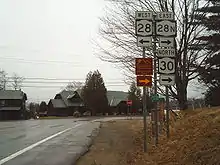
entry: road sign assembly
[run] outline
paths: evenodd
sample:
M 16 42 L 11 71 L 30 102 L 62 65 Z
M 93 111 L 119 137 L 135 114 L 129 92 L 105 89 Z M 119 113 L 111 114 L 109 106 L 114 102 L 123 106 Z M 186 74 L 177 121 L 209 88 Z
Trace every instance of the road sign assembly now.
M 153 59 L 151 58 L 137 58 L 135 59 L 136 71 L 136 75 L 152 75 L 153 73 Z
M 175 83 L 175 75 L 170 74 L 166 75 L 164 74 L 160 74 L 159 82 L 161 85 L 170 86 L 174 85 Z
M 159 37 L 159 46 L 162 47 L 174 47 L 174 38 L 172 37 Z
M 158 123 L 157 112 L 158 108 L 157 104 L 159 97 L 157 94 L 157 73 L 161 74 L 159 80 L 160 84 L 166 86 L 166 92 L 167 116 L 167 136 L 169 129 L 169 107 L 168 86 L 175 85 L 175 59 L 176 53 L 174 48 L 176 33 L 177 33 L 176 26 L 176 22 L 174 19 L 174 13 L 170 12 L 157 12 L 155 16 L 152 11 L 135 11 L 135 33 L 137 37 L 137 46 L 143 48 L 143 58 L 135 58 L 135 71 L 137 80 L 137 86 L 143 86 L 143 105 L 144 127 L 144 150 L 146 153 L 147 147 L 147 141 L 146 143 L 147 136 L 146 129 L 147 131 L 146 120 L 147 107 L 146 98 L 147 98 L 146 87 L 152 87 L 152 76 L 154 73 L 154 94 L 151 100 L 155 102 L 155 116 L 155 143 L 157 146 L 158 142 L 159 125 Z M 152 47 L 153 53 L 153 58 L 145 58 L 145 53 L 146 47 Z M 158 70 L 157 67 L 157 61 L 158 63 Z
M 157 56 L 160 57 L 175 57 L 175 49 L 167 48 L 169 49 L 164 49 L 158 48 L 157 51 Z
M 159 58 L 158 61 L 158 73 L 163 74 L 171 74 L 175 72 L 175 59 L 173 58 L 165 57 L 163 58 Z
M 137 39 L 137 46 L 140 47 L 151 47 L 152 45 L 152 37 L 142 37 L 138 36 Z
M 144 86 L 151 87 L 152 85 L 152 76 L 137 76 L 137 86 Z

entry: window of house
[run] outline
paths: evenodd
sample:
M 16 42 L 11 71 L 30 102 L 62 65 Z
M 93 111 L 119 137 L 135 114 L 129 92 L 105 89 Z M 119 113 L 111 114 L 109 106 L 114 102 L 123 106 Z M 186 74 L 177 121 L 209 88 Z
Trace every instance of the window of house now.
M 5 104 L 5 100 L 0 100 L 0 106 L 4 106 Z

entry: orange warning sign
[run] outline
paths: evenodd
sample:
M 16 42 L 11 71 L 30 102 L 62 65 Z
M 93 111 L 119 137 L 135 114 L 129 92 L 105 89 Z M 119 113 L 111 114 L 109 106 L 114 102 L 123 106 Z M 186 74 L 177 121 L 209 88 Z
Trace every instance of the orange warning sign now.
M 137 76 L 137 86 L 144 86 L 151 87 L 152 85 L 152 76 Z
M 153 73 L 153 59 L 151 58 L 137 58 L 135 59 L 136 71 L 136 75 L 152 75 Z

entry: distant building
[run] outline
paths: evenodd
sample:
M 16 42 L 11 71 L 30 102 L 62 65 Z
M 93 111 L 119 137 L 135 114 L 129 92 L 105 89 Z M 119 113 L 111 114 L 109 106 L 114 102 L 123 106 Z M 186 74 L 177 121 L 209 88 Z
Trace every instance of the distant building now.
M 55 95 L 54 99 L 50 99 L 49 103 L 48 104 L 48 116 L 73 116 L 73 113 L 77 111 L 81 113 L 81 114 L 87 111 L 91 111 L 88 109 L 86 109 L 86 108 L 80 94 L 81 92 L 80 90 L 74 91 L 65 91 L 65 90 Z M 127 102 L 128 94 L 127 92 L 119 91 L 107 91 L 107 94 L 108 104 L 110 108 L 110 114 L 117 113 L 121 114 L 124 113 L 124 114 L 127 113 Z
M 117 113 L 121 114 L 123 113 L 127 113 L 127 108 L 128 108 L 127 106 L 128 94 L 127 92 L 119 91 L 107 91 L 108 105 L 109 103 L 110 108 L 110 112 L 113 113 Z
M 82 112 L 84 109 L 84 105 L 83 101 L 81 97 L 77 91 L 65 91 L 65 90 L 55 95 L 54 99 L 50 99 L 49 103 L 48 104 L 48 116 L 73 116 L 73 113 L 77 111 Z
M 21 119 L 25 119 L 26 117 L 26 105 L 27 95 L 23 92 L 19 90 L 1 90 L 0 93 L 0 120 L 6 120 Z

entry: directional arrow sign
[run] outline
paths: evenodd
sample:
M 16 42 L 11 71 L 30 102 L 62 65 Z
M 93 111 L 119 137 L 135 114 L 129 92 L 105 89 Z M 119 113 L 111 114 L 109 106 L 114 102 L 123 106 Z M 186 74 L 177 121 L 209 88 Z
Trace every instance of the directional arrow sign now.
M 157 49 L 157 56 L 160 57 L 175 57 L 175 49 L 168 48 L 170 49 Z
M 172 75 L 167 75 L 161 74 L 159 80 L 160 84 L 163 85 L 167 86 L 171 86 L 175 84 L 175 76 L 171 74 Z
M 137 76 L 137 86 L 146 86 L 151 87 L 152 85 L 152 76 Z
M 137 37 L 137 46 L 142 47 L 151 47 L 152 45 L 152 37 Z
M 160 42 L 166 44 L 168 45 L 171 44 L 171 41 L 169 40 L 164 40 Z
M 172 37 L 159 37 L 159 46 L 162 47 L 174 47 L 174 38 Z
M 147 79 L 143 79 L 145 80 L 139 80 L 140 83 L 148 84 L 150 81 Z

